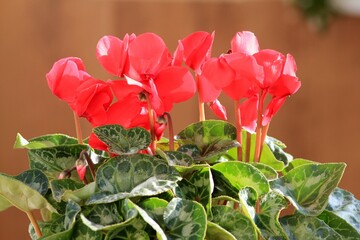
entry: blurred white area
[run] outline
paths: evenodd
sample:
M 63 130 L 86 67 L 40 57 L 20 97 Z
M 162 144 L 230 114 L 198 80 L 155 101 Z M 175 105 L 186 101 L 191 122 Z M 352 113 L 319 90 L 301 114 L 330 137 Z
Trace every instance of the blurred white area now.
M 331 4 L 334 9 L 340 13 L 355 16 L 360 16 L 360 0 L 331 0 Z

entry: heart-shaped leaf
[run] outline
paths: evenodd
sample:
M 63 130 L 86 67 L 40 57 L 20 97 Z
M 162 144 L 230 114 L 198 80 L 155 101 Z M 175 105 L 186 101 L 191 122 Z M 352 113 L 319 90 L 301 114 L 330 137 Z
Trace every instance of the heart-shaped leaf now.
M 210 239 L 233 240 L 237 240 L 232 234 L 225 229 L 223 228 L 219 225 L 215 223 L 208 221 L 207 224 L 206 238 L 204 239 Z
M 221 173 L 226 180 L 239 191 L 241 189 L 246 187 L 250 187 L 257 191 L 257 195 L 263 195 L 269 191 L 269 184 L 266 178 L 258 169 L 251 165 L 246 163 L 235 161 L 225 162 L 216 164 L 211 167 L 211 169 L 220 173 Z
M 137 127 L 137 128 L 126 129 L 119 125 L 107 125 L 94 128 L 93 131 L 96 136 L 108 146 L 108 150 L 113 153 L 120 155 L 127 154 L 132 154 L 136 153 L 140 150 L 146 149 L 149 145 L 151 141 L 150 139 L 150 135 L 148 131 L 142 128 Z
M 177 180 L 178 182 L 181 178 L 173 167 L 169 166 L 166 162 L 148 155 L 138 154 L 128 155 L 118 156 L 110 160 L 101 166 L 97 171 L 96 184 L 100 193 L 92 196 L 88 202 L 88 204 L 111 202 L 128 197 L 143 196 L 150 196 L 165 192 L 175 187 Z
M 338 184 L 343 174 L 346 165 L 343 163 L 329 163 L 325 164 L 308 164 L 302 165 L 291 170 L 282 177 L 271 182 L 271 188 L 279 191 L 290 200 L 295 207 L 303 214 L 306 215 L 315 216 L 319 214 L 325 209 L 329 195 Z
M 279 219 L 280 211 L 287 207 L 288 203 L 284 197 L 278 193 L 273 191 L 270 191 L 261 199 L 260 204 L 260 212 L 256 215 L 255 220 L 256 225 L 260 229 L 262 236 L 266 239 L 288 239 L 280 224 L 278 220 Z
M 84 187 L 84 184 L 80 182 L 75 181 L 71 179 L 55 179 L 50 182 L 52 192 L 53 196 L 54 199 L 59 202 L 62 200 L 62 197 L 65 192 L 65 191 L 69 190 L 73 191 L 81 188 Z
M 169 239 L 187 239 L 200 240 L 204 239 L 206 231 L 206 223 L 207 223 L 205 210 L 202 205 L 194 201 L 186 200 L 178 198 L 175 198 L 171 201 L 170 201 L 164 213 L 164 221 L 167 229 L 166 234 Z
M 183 145 L 189 145 L 196 146 L 199 151 L 199 156 L 190 155 L 196 160 L 208 160 L 210 157 L 224 153 L 228 150 L 235 147 L 239 146 L 239 144 L 236 140 L 236 128 L 232 125 L 227 122 L 218 120 L 209 120 L 195 123 L 187 127 L 178 134 L 175 138 Z
M 14 178 L 22 182 L 36 190 L 42 195 L 44 196 L 47 192 L 48 191 L 49 183 L 47 178 L 45 174 L 38 170 L 28 170 L 16 176 L 14 176 Z
M 62 146 L 58 146 L 46 148 L 36 149 L 32 149 L 28 151 L 28 154 L 30 162 L 30 169 L 37 169 L 41 171 L 50 179 L 57 179 L 61 172 L 67 169 L 71 169 L 75 164 L 76 161 L 79 157 L 82 151 L 89 147 L 85 145 L 66 145 Z M 80 181 L 76 173 L 71 178 L 75 180 Z
M 253 240 L 257 240 L 257 235 L 256 230 L 251 222 L 251 220 L 246 217 L 239 212 L 227 206 L 213 206 L 212 210 L 213 216 L 212 222 L 217 224 L 226 230 L 233 235 L 236 239 Z

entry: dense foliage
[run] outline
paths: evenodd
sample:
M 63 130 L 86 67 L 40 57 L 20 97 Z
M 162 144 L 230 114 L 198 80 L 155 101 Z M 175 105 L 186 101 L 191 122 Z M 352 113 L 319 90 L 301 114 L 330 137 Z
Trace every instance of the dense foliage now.
M 285 56 L 275 50 L 260 50 L 256 37 L 250 32 L 238 32 L 231 42 L 231 51 L 216 58 L 210 56 L 214 34 L 196 32 L 179 41 L 179 46 L 173 55 L 168 51 L 161 38 L 154 34 L 128 35 L 122 40 L 112 36 L 104 36 L 97 45 L 97 57 L 104 68 L 119 79 L 104 81 L 95 79 L 86 72 L 81 59 L 71 57 L 59 60 L 47 75 L 48 84 L 54 94 L 68 103 L 74 113 L 77 130 L 77 138 L 59 134 L 46 135 L 27 140 L 18 133 L 14 148 L 26 148 L 31 168 L 17 176 L 0 175 L 0 211 L 14 206 L 27 214 L 31 222 L 29 232 L 32 239 L 220 239 L 360 239 L 360 203 L 351 193 L 337 187 L 345 168 L 345 163 L 319 163 L 294 157 L 285 152 L 286 146 L 280 141 L 266 135 L 270 122 L 287 98 L 301 87 L 296 75 L 295 59 L 289 54 Z M 188 126 L 175 136 L 172 132 L 172 120 L 169 113 L 174 103 L 185 101 L 198 91 L 200 121 Z M 235 126 L 226 121 L 226 110 L 217 99 L 222 91 L 234 100 L 236 119 Z M 91 136 L 83 141 L 78 117 L 85 117 L 94 127 Z M 204 102 L 223 120 L 205 120 Z M 37 221 L 31 213 L 35 210 L 40 210 L 43 221 Z M 163 132 L 169 126 L 169 138 L 163 138 Z

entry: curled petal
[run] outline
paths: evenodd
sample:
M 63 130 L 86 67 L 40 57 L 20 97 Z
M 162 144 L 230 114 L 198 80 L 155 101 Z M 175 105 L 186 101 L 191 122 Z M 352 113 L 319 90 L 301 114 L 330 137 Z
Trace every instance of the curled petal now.
M 183 55 L 186 65 L 198 73 L 203 62 L 210 58 L 212 45 L 214 38 L 214 32 L 211 34 L 207 32 L 199 31 L 193 33 L 181 40 L 183 48 Z
M 210 103 L 209 104 L 210 109 L 214 112 L 214 114 L 222 120 L 227 120 L 227 117 L 226 108 L 222 105 L 218 99 L 216 99 L 216 100 Z
M 259 44 L 257 39 L 253 32 L 246 31 L 242 31 L 244 32 L 239 32 L 235 35 L 231 41 L 231 46 L 232 52 L 237 52 L 242 53 L 246 55 L 252 55 L 258 52 L 259 50 Z
M 262 50 L 255 54 L 254 56 L 256 59 L 258 64 L 263 67 L 264 74 L 264 78 L 263 83 L 259 82 L 259 87 L 263 89 L 267 89 L 268 88 L 279 78 L 282 73 L 284 64 L 285 63 L 285 59 L 284 55 L 274 50 L 266 49 L 268 50 Z
M 110 105 L 113 99 L 113 95 L 109 85 L 102 81 L 93 79 L 88 79 L 81 84 L 76 90 L 76 97 L 74 101 L 70 105 L 72 109 L 76 112 L 79 117 L 85 117 L 94 125 L 98 124 L 106 120 L 106 112 Z
M 181 66 L 183 62 L 184 56 L 184 48 L 182 43 L 179 39 L 178 44 L 178 46 L 174 53 L 172 62 L 172 66 Z
M 268 125 L 273 117 L 279 110 L 284 103 L 285 103 L 286 97 L 273 97 L 270 102 L 266 108 L 263 119 L 262 124 L 262 126 L 264 126 Z
M 89 76 L 85 71 L 84 65 L 81 59 L 73 57 L 64 58 L 59 60 L 55 62 L 51 70 L 46 75 L 48 85 L 53 94 L 65 101 L 70 102 L 74 100 L 75 96 L 75 92 L 78 87 L 81 83 L 84 78 L 85 77 Z

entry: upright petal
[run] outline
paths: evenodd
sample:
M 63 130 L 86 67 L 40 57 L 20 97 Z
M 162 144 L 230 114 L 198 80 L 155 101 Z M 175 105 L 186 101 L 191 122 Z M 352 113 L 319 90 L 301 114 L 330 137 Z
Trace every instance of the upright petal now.
M 130 77 L 134 78 L 138 77 L 133 73 L 135 72 L 143 79 L 135 79 L 139 81 L 145 79 L 142 77 L 148 76 L 152 78 L 163 68 L 170 65 L 172 60 L 171 55 L 161 37 L 153 33 L 145 33 L 136 37 L 129 45 L 129 58 L 130 68 L 131 68 L 129 73 Z
M 112 36 L 105 36 L 100 39 L 97 45 L 96 50 L 96 55 L 99 62 L 109 73 L 120 77 L 123 73 L 124 69 L 128 59 L 127 54 L 129 37 L 130 36 L 126 35 L 123 41 L 116 37 Z
M 197 78 L 197 86 L 198 92 L 200 99 L 201 102 L 212 102 L 216 100 L 219 96 L 222 90 L 217 88 L 209 81 L 204 77 L 200 75 L 198 75 Z
M 210 58 L 212 45 L 214 38 L 214 31 L 211 35 L 207 32 L 199 31 L 193 33 L 181 40 L 183 48 L 183 55 L 186 65 L 197 72 L 199 71 L 200 67 L 204 61 Z
M 51 70 L 46 75 L 48 85 L 53 94 L 65 101 L 70 102 L 74 100 L 76 90 L 81 83 L 84 76 L 88 76 L 88 74 L 84 72 L 85 70 L 83 62 L 80 58 L 73 57 L 64 58 L 59 60 L 55 62 Z
M 201 76 L 211 82 L 213 86 L 219 89 L 221 89 L 229 85 L 233 80 L 235 76 L 235 73 L 226 60 L 223 56 L 218 57 L 220 58 L 212 58 L 205 61 L 202 67 L 201 72 Z
M 240 104 L 241 120 L 241 124 L 243 128 L 244 129 L 249 132 L 254 133 L 256 129 L 257 124 L 258 106 L 258 95 L 253 95 L 255 96 L 250 97 Z
M 259 50 L 259 44 L 257 39 L 254 33 L 248 31 L 245 31 L 241 32 L 237 32 L 236 34 L 231 41 L 231 46 L 232 52 L 237 52 L 242 53 L 246 55 L 252 55 L 258 52 Z
M 265 110 L 263 119 L 262 124 L 262 126 L 267 126 L 273 117 L 279 110 L 284 103 L 285 103 L 286 97 L 273 97 L 268 105 Z
M 222 120 L 227 120 L 227 115 L 226 108 L 222 105 L 218 99 L 216 99 L 216 100 L 210 103 L 209 104 L 210 109 L 214 112 L 214 114 Z

